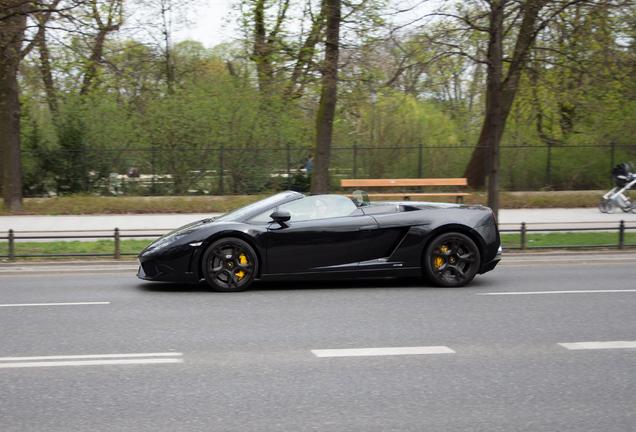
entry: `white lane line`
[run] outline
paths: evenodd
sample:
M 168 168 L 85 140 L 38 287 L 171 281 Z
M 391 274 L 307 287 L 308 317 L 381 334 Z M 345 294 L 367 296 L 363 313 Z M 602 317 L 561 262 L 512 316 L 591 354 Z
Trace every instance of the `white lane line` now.
M 179 352 L 159 352 L 157 353 L 140 353 L 118 354 L 101 354 L 79 355 L 64 355 L 42 356 L 18 357 L 0 357 L 0 361 L 22 361 L 45 360 L 67 360 L 90 359 L 122 358 L 158 357 L 181 357 L 183 354 Z
M 36 356 L 16 357 L 0 357 L 0 369 L 17 368 L 78 366 L 130 365 L 157 364 L 183 363 L 182 353 L 178 352 L 161 352 L 157 353 L 140 353 L 118 354 L 104 354 L 70 355 Z
M 636 348 L 636 341 L 605 341 L 603 342 L 584 342 L 562 343 L 557 344 L 569 350 L 592 350 L 615 349 L 623 349 Z
M 610 289 L 608 290 L 580 290 L 558 291 L 537 291 L 515 292 L 498 292 L 480 293 L 476 293 L 476 295 L 486 295 L 490 296 L 507 295 L 530 295 L 553 294 L 578 294 L 601 293 L 627 293 L 636 292 L 636 289 Z
M 450 354 L 455 353 L 455 351 L 446 346 L 421 346 L 417 347 L 394 347 L 372 348 L 342 349 L 322 349 L 310 350 L 317 357 L 348 357 L 371 356 L 384 356 L 407 355 L 445 354 Z
M 32 303 L 10 304 L 0 304 L 0 307 L 26 307 L 47 306 L 66 306 L 89 305 L 109 305 L 111 302 L 65 302 L 63 303 Z
M 102 360 L 51 361 L 29 362 L 18 362 L 0 363 L 0 369 L 14 368 L 54 367 L 71 366 L 94 366 L 111 365 L 156 364 L 179 363 L 184 361 L 180 358 L 147 358 L 145 359 L 124 359 Z

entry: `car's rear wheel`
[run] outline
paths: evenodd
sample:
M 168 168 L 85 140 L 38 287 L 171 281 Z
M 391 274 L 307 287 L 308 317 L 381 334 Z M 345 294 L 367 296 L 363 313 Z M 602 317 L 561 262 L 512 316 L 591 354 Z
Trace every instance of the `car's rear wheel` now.
M 461 233 L 453 232 L 438 235 L 428 246 L 424 256 L 423 269 L 425 276 L 435 285 L 447 287 L 456 287 L 463 286 L 472 281 L 479 269 L 481 262 L 480 251 L 474 241 L 469 237 Z
M 258 261 L 257 256 L 253 248 L 246 242 L 238 238 L 224 238 L 216 241 L 209 246 L 203 257 L 203 273 L 206 281 L 210 288 L 216 291 L 229 292 L 236 292 L 245 290 L 251 285 L 258 271 Z

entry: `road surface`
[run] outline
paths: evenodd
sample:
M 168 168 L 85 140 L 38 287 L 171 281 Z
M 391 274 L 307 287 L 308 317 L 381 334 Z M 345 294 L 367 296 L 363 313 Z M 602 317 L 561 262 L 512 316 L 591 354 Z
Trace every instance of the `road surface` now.
M 462 431 L 636 431 L 636 254 L 589 255 L 556 256 L 545 255 L 509 257 L 497 270 L 477 278 L 471 286 L 458 289 L 435 289 L 410 280 L 324 283 L 258 283 L 253 291 L 235 294 L 212 293 L 199 286 L 145 283 L 137 280 L 129 267 L 99 268 L 93 276 L 88 263 L 75 272 L 69 263 L 14 269 L 0 274 L 0 412 L 2 432 L 77 431 L 261 431 Z

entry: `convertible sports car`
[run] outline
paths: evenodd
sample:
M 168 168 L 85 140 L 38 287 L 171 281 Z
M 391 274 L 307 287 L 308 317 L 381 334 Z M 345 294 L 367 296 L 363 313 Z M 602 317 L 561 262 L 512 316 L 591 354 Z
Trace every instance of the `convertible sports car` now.
M 152 281 L 197 282 L 204 280 L 215 291 L 239 291 L 247 289 L 254 280 L 380 277 L 424 276 L 438 286 L 456 287 L 465 285 L 477 275 L 493 270 L 501 258 L 500 237 L 492 211 L 486 207 L 422 202 L 369 202 L 365 193 L 357 191 L 352 199 L 341 195 L 305 195 L 287 190 L 219 217 L 201 220 L 182 227 L 158 239 L 141 252 L 138 278 Z

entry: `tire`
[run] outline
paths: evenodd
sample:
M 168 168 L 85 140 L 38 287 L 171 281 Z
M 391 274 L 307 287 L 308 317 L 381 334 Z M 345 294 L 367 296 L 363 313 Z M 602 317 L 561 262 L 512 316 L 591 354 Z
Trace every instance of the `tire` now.
M 465 285 L 472 281 L 479 270 L 481 263 L 481 255 L 479 249 L 473 240 L 469 237 L 463 234 L 456 232 L 448 232 L 440 235 L 433 239 L 426 249 L 423 259 L 423 273 L 429 281 L 438 286 L 447 287 L 460 287 Z
M 206 282 L 212 290 L 222 292 L 236 292 L 243 291 L 249 288 L 257 275 L 259 265 L 257 256 L 253 248 L 246 242 L 238 238 L 229 237 L 218 240 L 212 243 L 207 249 L 203 256 L 202 263 L 203 274 Z
M 599 210 L 603 213 L 611 213 L 615 206 L 613 201 L 608 199 L 601 199 L 598 206 Z

